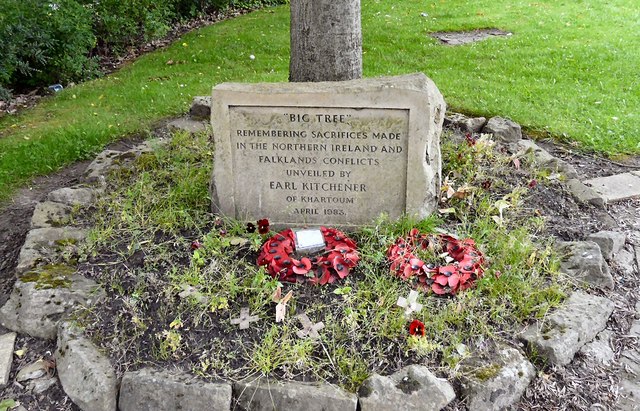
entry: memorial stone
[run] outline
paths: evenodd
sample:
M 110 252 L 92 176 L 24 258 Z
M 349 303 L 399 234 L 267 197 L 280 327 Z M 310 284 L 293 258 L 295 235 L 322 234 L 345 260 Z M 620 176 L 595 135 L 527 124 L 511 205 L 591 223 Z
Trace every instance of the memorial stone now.
M 211 190 L 214 211 L 239 219 L 252 220 L 267 218 L 276 226 L 303 225 L 353 226 L 367 223 L 384 213 L 395 219 L 406 213 L 421 218 L 435 211 L 441 178 L 440 137 L 445 110 L 444 100 L 434 83 L 421 73 L 396 77 L 335 82 L 263 84 L 246 84 L 226 83 L 213 87 L 212 120 L 216 151 Z

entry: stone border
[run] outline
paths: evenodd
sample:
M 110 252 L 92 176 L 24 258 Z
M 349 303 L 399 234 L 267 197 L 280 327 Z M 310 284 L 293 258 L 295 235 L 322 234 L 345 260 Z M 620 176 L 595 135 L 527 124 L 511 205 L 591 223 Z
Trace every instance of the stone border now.
M 151 151 L 154 143 L 145 142 L 134 149 L 122 152 L 105 150 L 87 168 L 86 179 L 98 185 L 63 188 L 50 193 L 47 200 L 37 205 L 32 220 L 32 228 L 21 251 L 17 271 L 19 276 L 10 299 L 0 311 L 0 321 L 9 329 L 43 338 L 58 338 L 56 355 L 60 380 L 67 395 L 83 410 L 123 410 L 226 409 L 354 410 L 371 411 L 397 408 L 399 403 L 414 404 L 421 409 L 441 409 L 456 397 L 450 382 L 435 377 L 425 366 L 411 365 L 387 377 L 374 374 L 364 382 L 356 396 L 331 385 L 271 381 L 267 378 L 250 381 L 209 383 L 188 375 L 146 368 L 126 373 L 119 383 L 107 357 L 73 325 L 64 320 L 76 304 L 91 305 L 105 294 L 96 283 L 78 277 L 74 270 L 42 266 L 54 253 L 59 252 L 58 246 L 71 247 L 84 238 L 85 231 L 65 225 L 73 205 L 89 205 L 101 192 L 106 174 L 113 168 L 123 166 L 142 153 Z M 595 344 L 606 343 L 606 331 L 601 332 L 613 310 L 611 300 L 577 291 L 569 297 L 565 305 L 549 315 L 547 320 L 526 328 L 520 336 L 547 362 L 560 365 L 570 363 L 576 351 L 593 352 Z M 473 358 L 471 362 L 462 361 L 461 368 L 471 370 L 460 377 L 462 394 L 471 408 L 495 410 L 515 405 L 535 375 L 535 369 L 519 350 L 509 347 L 498 347 L 495 358 Z M 581 279 L 595 286 L 609 286 L 607 260 L 630 272 L 639 272 L 640 248 L 625 248 L 626 236 L 615 232 L 599 232 L 592 235 L 587 242 L 566 243 L 565 271 L 594 272 Z M 522 140 L 519 125 L 504 119 L 469 119 L 459 115 L 449 123 L 468 132 L 491 131 L 502 144 L 531 152 L 540 165 L 577 177 L 574 169 L 528 140 Z M 620 375 L 622 395 L 620 405 L 630 410 L 640 402 L 640 351 L 628 350 L 621 355 L 627 371 Z M 171 122 L 171 127 L 192 132 L 206 130 L 205 123 L 190 119 Z M 630 332 L 632 338 L 640 338 L 640 320 L 635 320 Z M 57 307 L 52 311 L 18 310 L 30 306 Z M 585 245 L 594 258 L 572 260 L 573 255 L 583 255 Z M 13 332 L 0 337 L 0 341 L 14 341 Z M 13 342 L 0 349 L 13 353 Z M 588 266 L 576 266 L 581 260 L 590 262 Z M 640 319 L 640 303 L 635 309 Z M 39 282 L 48 287 L 36 287 Z

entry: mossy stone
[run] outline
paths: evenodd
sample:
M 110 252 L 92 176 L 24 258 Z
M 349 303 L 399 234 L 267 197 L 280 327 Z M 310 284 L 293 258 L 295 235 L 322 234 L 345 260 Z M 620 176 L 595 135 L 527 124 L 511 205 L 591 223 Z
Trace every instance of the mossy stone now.
M 48 265 L 33 271 L 30 271 L 20 276 L 20 281 L 27 283 L 35 283 L 35 289 L 42 289 L 69 288 L 72 282 L 70 277 L 75 273 L 76 269 L 77 268 L 62 264 L 55 265 Z
M 479 380 L 483 382 L 493 378 L 498 375 L 498 374 L 503 367 L 497 364 L 491 364 L 478 369 L 475 371 L 474 376 Z

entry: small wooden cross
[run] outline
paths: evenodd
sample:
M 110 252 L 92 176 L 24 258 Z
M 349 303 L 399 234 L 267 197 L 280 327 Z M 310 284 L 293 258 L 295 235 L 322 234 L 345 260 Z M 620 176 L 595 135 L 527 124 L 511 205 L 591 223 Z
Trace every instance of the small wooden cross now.
M 240 326 L 238 327 L 242 330 L 249 328 L 250 322 L 254 322 L 259 320 L 259 316 L 255 315 L 251 316 L 250 312 L 248 307 L 242 307 L 239 318 L 231 319 L 231 324 Z
M 416 290 L 412 290 L 407 298 L 401 297 L 398 298 L 397 305 L 405 309 L 405 315 L 410 316 L 414 312 L 419 313 L 423 307 L 422 304 L 418 303 L 417 300 L 419 294 Z
M 321 338 L 318 331 L 323 330 L 324 326 L 323 322 L 319 322 L 315 324 L 313 324 L 305 313 L 303 313 L 296 316 L 300 321 L 303 327 L 302 330 L 297 331 L 297 337 L 302 338 L 308 337 L 314 340 Z

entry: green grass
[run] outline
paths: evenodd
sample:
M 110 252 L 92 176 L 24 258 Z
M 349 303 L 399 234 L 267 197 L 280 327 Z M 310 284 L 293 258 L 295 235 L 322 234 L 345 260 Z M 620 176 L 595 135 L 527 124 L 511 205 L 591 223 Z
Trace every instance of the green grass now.
M 364 71 L 366 77 L 423 71 L 437 83 L 451 109 L 485 116 L 498 115 L 510 117 L 535 133 L 563 138 L 584 148 L 610 154 L 636 154 L 640 152 L 639 134 L 640 92 L 637 68 L 640 64 L 640 36 L 640 11 L 631 0 L 614 0 L 607 2 L 503 1 L 483 0 L 472 3 L 458 0 L 426 3 L 414 1 L 363 1 Z M 64 91 L 16 117 L 0 118 L 0 200 L 7 199 L 16 188 L 25 184 L 34 176 L 48 173 L 79 159 L 87 158 L 106 144 L 128 134 L 147 131 L 160 120 L 186 111 L 193 96 L 209 94 L 212 86 L 225 81 L 252 82 L 285 82 L 288 75 L 288 7 L 278 7 L 259 11 L 189 33 L 165 49 L 144 56 L 111 75 Z M 472 29 L 495 27 L 514 32 L 513 36 L 457 47 L 441 46 L 426 34 L 435 31 Z

